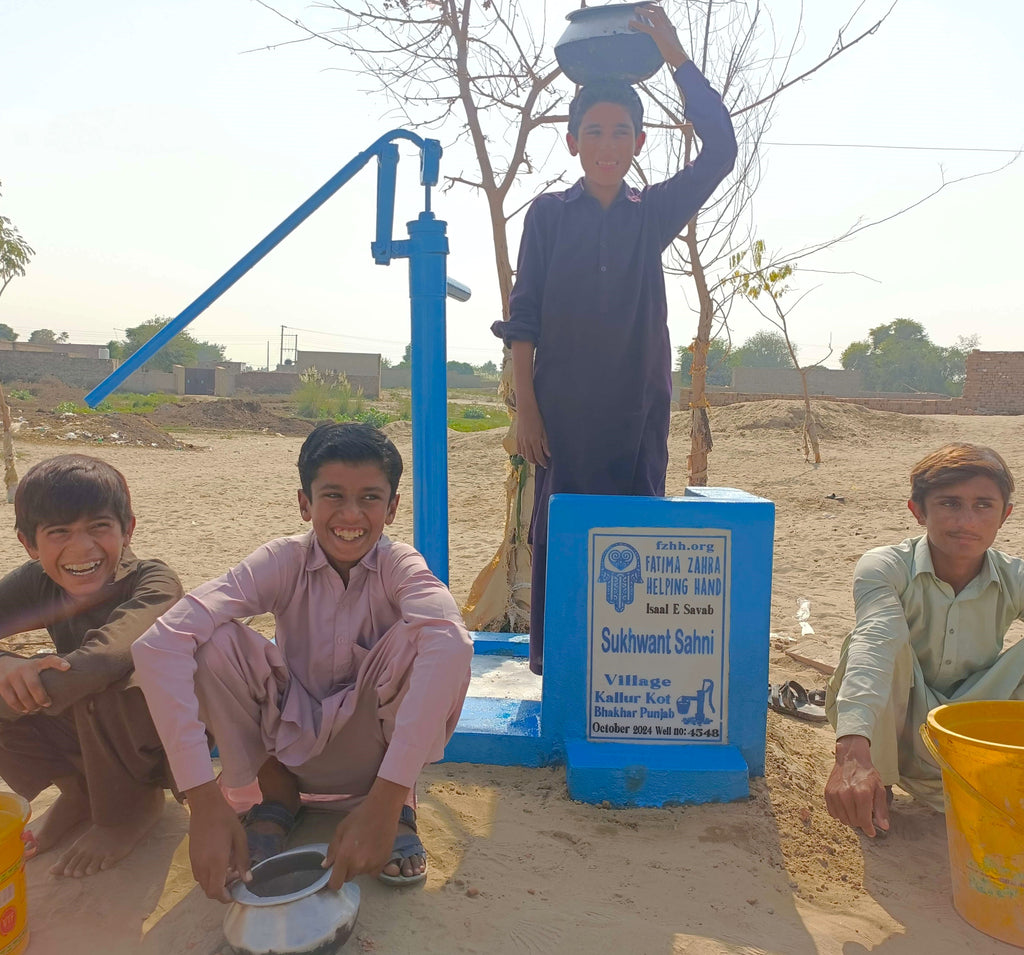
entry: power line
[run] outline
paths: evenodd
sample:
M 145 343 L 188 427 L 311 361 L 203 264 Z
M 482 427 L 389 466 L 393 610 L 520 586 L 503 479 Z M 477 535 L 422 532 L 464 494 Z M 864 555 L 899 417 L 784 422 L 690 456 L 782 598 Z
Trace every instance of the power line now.
M 762 141 L 761 145 L 791 147 L 847 148 L 860 149 L 905 150 L 914 151 L 948 151 L 982 153 L 1018 154 L 1024 151 L 1024 147 L 1014 149 L 978 147 L 934 146 L 898 145 L 892 144 L 834 143 L 770 142 Z

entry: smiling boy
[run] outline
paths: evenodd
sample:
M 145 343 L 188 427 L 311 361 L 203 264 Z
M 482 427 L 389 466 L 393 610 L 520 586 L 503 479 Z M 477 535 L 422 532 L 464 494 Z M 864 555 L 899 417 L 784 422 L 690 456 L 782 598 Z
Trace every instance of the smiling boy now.
M 62 455 L 34 465 L 20 482 L 14 499 L 17 536 L 32 559 L 0 580 L 0 638 L 44 627 L 54 643 L 53 650 L 29 658 L 11 653 L 0 654 L 0 778 L 29 801 L 53 783 L 61 793 L 27 840 L 30 857 L 53 847 L 84 821 L 92 824 L 50 869 L 55 875 L 90 876 L 127 855 L 161 814 L 169 772 L 140 688 L 133 681 L 130 645 L 183 592 L 176 576 L 162 561 L 137 559 L 128 547 L 136 524 L 125 478 L 105 461 L 84 455 Z
M 225 575 L 194 590 L 140 638 L 133 649 L 137 669 L 176 780 L 190 807 L 190 854 L 194 876 L 209 897 L 229 902 L 226 886 L 234 877 L 246 878 L 251 864 L 282 850 L 300 809 L 300 793 L 345 795 L 352 810 L 338 825 L 324 865 L 332 865 L 331 887 L 370 871 L 389 884 L 414 884 L 426 878 L 426 852 L 416 832 L 414 785 L 424 765 L 439 759 L 455 727 L 469 682 L 472 644 L 453 598 L 413 547 L 382 535 L 395 518 L 402 461 L 393 443 L 377 429 L 363 424 L 327 424 L 314 429 L 300 450 L 298 503 L 302 518 L 313 525 L 308 533 L 268 542 Z M 225 786 L 238 789 L 258 780 L 263 799 L 240 822 L 215 782 L 206 733 L 218 744 Z M 274 643 L 235 619 L 270 612 L 277 619 Z
M 917 733 L 929 710 L 950 701 L 1024 699 L 1024 640 L 1003 651 L 1003 637 L 1013 620 L 1024 617 L 1024 561 L 991 548 L 999 529 L 1012 511 L 1013 478 L 1003 459 L 991 448 L 970 444 L 950 444 L 927 456 L 912 469 L 909 508 L 926 533 L 893 546 L 875 548 L 862 557 L 854 573 L 856 625 L 842 647 L 840 662 L 827 688 L 826 709 L 837 735 L 835 764 L 825 790 L 826 806 L 833 817 L 872 836 L 888 829 L 891 786 L 896 784 L 936 809 L 943 810 L 941 777 Z

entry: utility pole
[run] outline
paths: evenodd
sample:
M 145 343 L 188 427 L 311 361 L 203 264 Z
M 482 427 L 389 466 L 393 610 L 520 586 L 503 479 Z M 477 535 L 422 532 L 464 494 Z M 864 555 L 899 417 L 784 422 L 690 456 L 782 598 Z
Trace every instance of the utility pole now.
M 283 366 L 284 360 L 284 341 L 285 325 L 281 325 L 280 353 L 279 366 Z
M 268 339 L 267 346 L 266 371 L 270 371 L 270 367 L 269 363 L 270 359 L 270 342 Z

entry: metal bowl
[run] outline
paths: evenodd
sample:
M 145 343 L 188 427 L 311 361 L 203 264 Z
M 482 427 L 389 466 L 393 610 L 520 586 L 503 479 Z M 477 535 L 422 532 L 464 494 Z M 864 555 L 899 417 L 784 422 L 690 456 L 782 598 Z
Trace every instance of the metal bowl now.
M 238 882 L 230 889 L 233 900 L 224 918 L 224 935 L 235 955 L 334 955 L 340 951 L 351 934 L 357 918 L 360 899 L 359 887 L 347 882 L 337 893 L 326 887 L 332 871 L 321 867 L 328 848 L 326 844 L 313 844 L 294 848 L 253 866 L 251 883 Z
M 554 47 L 557 61 L 568 78 L 578 84 L 583 85 L 604 80 L 616 80 L 632 84 L 646 80 L 658 72 L 665 61 L 650 35 L 632 30 L 629 26 L 630 21 L 640 17 L 635 4 L 615 3 L 597 7 L 590 7 L 574 10 L 567 14 L 569 25 Z

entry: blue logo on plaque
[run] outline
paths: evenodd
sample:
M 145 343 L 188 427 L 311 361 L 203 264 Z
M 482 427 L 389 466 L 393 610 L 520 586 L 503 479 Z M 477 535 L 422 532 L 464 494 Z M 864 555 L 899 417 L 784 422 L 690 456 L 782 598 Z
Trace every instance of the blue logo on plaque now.
M 642 581 L 640 555 L 634 547 L 624 541 L 608 545 L 601 557 L 598 581 L 606 583 L 606 599 L 619 613 L 634 600 L 634 586 Z

